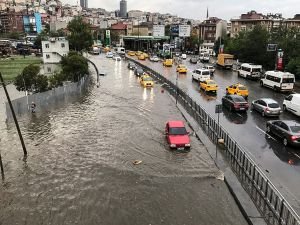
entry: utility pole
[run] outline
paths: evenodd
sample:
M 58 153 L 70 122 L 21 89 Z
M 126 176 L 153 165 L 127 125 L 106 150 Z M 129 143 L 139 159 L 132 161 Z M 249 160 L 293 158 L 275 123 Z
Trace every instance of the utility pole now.
M 0 84 L 2 83 L 7 99 L 12 113 L 13 117 L 18 133 L 21 143 L 23 150 L 24 156 L 27 156 L 27 152 L 25 144 L 22 136 L 18 122 L 12 105 L 9 95 L 7 91 L 6 86 L 4 82 L 4 80 L 0 71 Z

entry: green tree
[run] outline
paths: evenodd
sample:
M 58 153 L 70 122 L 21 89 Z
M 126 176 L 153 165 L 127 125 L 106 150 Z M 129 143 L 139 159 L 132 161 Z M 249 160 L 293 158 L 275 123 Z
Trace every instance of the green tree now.
M 18 75 L 15 79 L 14 84 L 15 85 L 17 90 L 20 91 L 39 92 L 43 92 L 47 90 L 48 90 L 48 81 L 47 77 L 43 75 L 39 75 L 39 73 L 40 69 L 38 65 L 31 64 L 29 65 L 23 69 L 22 73 Z
M 293 73 L 296 77 L 298 79 L 300 79 L 300 57 L 296 57 L 298 58 L 294 58 L 290 60 L 286 67 L 286 70 L 289 72 Z
M 84 22 L 82 17 L 76 17 L 71 21 L 70 21 L 67 27 L 67 28 L 70 33 L 70 35 L 68 35 L 69 45 L 70 45 L 70 49 L 77 51 L 81 51 L 87 49 L 92 46 L 93 42 L 93 39 L 90 28 L 88 24 Z
M 64 74 L 60 72 L 61 73 L 56 73 L 49 77 L 49 86 L 52 90 L 52 88 L 57 88 L 55 87 L 61 86 L 63 85 L 63 81 L 67 80 L 66 79 L 66 78 Z
M 66 80 L 74 81 L 75 82 L 85 75 L 89 74 L 88 63 L 87 59 L 85 58 L 81 55 L 75 52 L 70 52 L 68 56 L 67 57 L 63 57 L 61 61 L 62 67 L 62 73 L 65 77 Z

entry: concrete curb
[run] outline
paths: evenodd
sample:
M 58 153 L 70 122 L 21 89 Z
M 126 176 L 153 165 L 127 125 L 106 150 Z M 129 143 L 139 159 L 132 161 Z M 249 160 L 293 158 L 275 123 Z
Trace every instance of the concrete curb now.
M 183 116 L 186 120 L 188 124 L 193 130 L 196 136 L 204 145 L 215 164 L 220 170 L 224 172 L 224 181 L 242 213 L 245 218 L 250 225 L 267 225 L 264 219 L 259 212 L 248 194 L 244 189 L 234 173 L 232 171 L 230 167 L 226 161 L 227 160 L 223 158 L 223 154 L 218 154 L 218 158 L 214 159 L 216 151 L 216 145 L 211 142 L 207 135 L 203 132 L 201 127 L 198 124 L 187 112 L 180 104 L 177 104 L 177 107 Z M 176 102 L 175 98 L 168 93 L 171 99 Z M 221 149 L 219 148 L 217 153 L 221 153 Z

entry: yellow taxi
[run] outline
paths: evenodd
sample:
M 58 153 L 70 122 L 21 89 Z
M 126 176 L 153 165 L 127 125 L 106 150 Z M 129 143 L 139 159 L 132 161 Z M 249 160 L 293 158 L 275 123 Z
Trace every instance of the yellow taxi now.
M 146 59 L 144 54 L 141 54 L 137 56 L 139 60 L 145 60 Z
M 149 55 L 147 53 L 143 53 L 145 57 L 145 58 L 149 58 Z
M 206 80 L 202 82 L 200 82 L 200 88 L 204 90 L 206 92 L 217 92 L 218 88 L 218 86 L 215 82 L 214 80 L 208 80 L 210 79 Z
M 135 56 L 136 53 L 133 51 L 129 51 L 127 54 L 130 56 Z
M 110 47 L 106 46 L 108 47 L 103 48 L 103 51 L 106 53 L 111 51 Z
M 183 73 L 187 73 L 187 67 L 185 65 L 181 64 L 179 64 L 176 69 L 176 72 Z
M 138 51 L 134 53 L 136 54 L 134 55 L 138 56 L 144 53 L 140 51 Z
M 172 67 L 173 63 L 173 60 L 171 59 L 165 59 L 163 62 L 163 66 L 167 66 Z
M 248 98 L 249 92 L 246 86 L 243 85 L 239 83 L 231 85 L 226 88 L 226 94 L 233 95 L 237 95 L 242 96 L 246 99 Z
M 140 81 L 141 85 L 146 88 L 147 87 L 153 87 L 154 83 L 153 79 L 148 74 L 144 74 L 146 75 L 141 76 Z

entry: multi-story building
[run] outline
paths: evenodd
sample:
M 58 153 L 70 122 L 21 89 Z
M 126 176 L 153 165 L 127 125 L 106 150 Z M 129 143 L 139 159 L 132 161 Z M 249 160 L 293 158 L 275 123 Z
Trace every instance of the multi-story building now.
M 199 37 L 203 42 L 200 46 L 200 52 L 203 51 L 208 51 L 212 52 L 212 50 L 216 39 L 217 23 L 222 20 L 216 17 L 210 17 L 199 24 Z
M 122 18 L 127 18 L 127 1 L 125 0 L 121 0 L 120 3 L 120 9 L 119 16 Z
M 256 25 L 259 25 L 263 27 L 269 31 L 271 31 L 278 28 L 282 25 L 283 21 L 282 15 L 280 14 L 272 14 L 264 15 L 253 10 L 249 12 L 240 16 L 240 18 L 235 19 L 231 19 L 231 37 L 235 37 L 237 36 L 239 32 L 252 30 Z
M 288 28 L 298 28 L 299 32 L 300 30 L 300 14 L 297 14 L 293 17 L 295 18 L 291 18 L 284 20 L 284 26 Z
M 39 13 L 32 13 L 34 14 L 24 15 L 23 17 L 24 31 L 27 33 L 41 33 L 42 29 L 42 25 L 41 14 Z
M 4 12 L 0 12 L 0 33 L 20 32 L 22 32 L 24 31 L 23 20 L 23 15 L 21 12 L 9 11 L 2 11 Z
M 69 42 L 63 37 L 59 37 L 57 38 L 51 38 L 50 37 L 48 41 L 42 41 L 43 62 L 44 64 L 44 72 L 45 74 L 49 74 L 55 72 L 58 68 L 58 64 L 60 63 L 62 56 L 66 56 L 69 52 Z

